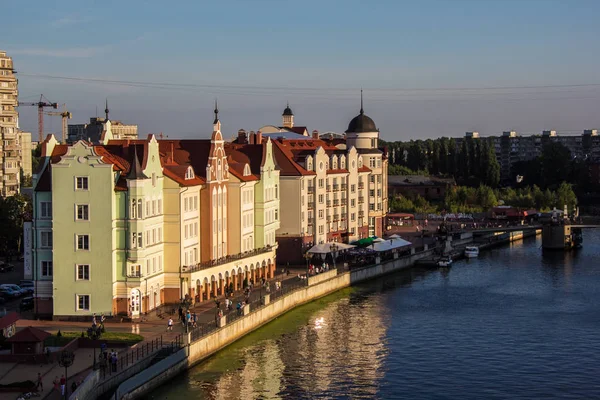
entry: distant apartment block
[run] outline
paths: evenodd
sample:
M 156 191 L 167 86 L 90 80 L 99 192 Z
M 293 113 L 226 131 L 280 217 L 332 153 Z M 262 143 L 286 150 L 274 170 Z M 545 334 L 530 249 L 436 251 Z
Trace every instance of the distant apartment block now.
M 18 105 L 18 81 L 14 73 L 12 58 L 7 56 L 5 51 L 0 51 L 0 195 L 4 197 L 20 193 L 21 176 L 31 176 L 31 133 L 19 131 L 18 120 L 18 113 L 16 109 Z
M 501 135 L 488 137 L 487 140 L 492 140 L 497 160 L 501 168 L 501 180 L 506 182 L 514 179 L 512 170 L 515 163 L 534 159 L 542 154 L 542 149 L 546 143 L 555 142 L 560 143 L 570 150 L 572 157 L 576 157 L 582 159 L 588 159 L 596 163 L 600 162 L 600 137 L 597 130 L 591 129 L 589 130 L 584 130 L 581 135 L 561 135 L 554 130 L 544 130 L 540 134 L 528 135 L 521 135 L 515 131 L 504 131 Z M 460 149 L 463 140 L 469 140 L 480 139 L 479 132 L 466 132 L 465 137 L 456 139 L 457 149 Z
M 88 124 L 72 124 L 68 126 L 68 136 L 67 141 L 70 145 L 80 140 L 85 140 L 94 143 L 100 143 L 103 132 L 104 125 L 108 117 L 93 117 Z M 114 139 L 121 140 L 133 140 L 138 139 L 138 125 L 129 125 L 117 120 L 111 120 L 111 128 Z

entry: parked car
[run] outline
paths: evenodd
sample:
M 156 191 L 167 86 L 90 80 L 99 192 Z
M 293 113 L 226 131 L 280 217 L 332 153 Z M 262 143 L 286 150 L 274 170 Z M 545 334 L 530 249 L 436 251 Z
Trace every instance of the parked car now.
M 10 264 L 2 263 L 0 266 L 0 272 L 7 272 L 14 271 L 14 265 Z
M 0 287 L 0 295 L 1 295 L 6 298 L 15 298 L 21 296 L 21 293 L 9 288 L 4 288 Z
M 26 297 L 22 299 L 19 307 L 20 311 L 24 311 L 31 310 L 34 308 L 34 298 L 32 297 Z
M 21 280 L 19 284 L 19 285 L 21 288 L 34 287 L 34 282 L 31 280 Z
M 20 293 L 20 295 L 24 295 L 29 293 L 30 291 L 22 288 L 15 284 L 2 284 L 1 283 L 0 288 L 8 288 L 16 292 Z

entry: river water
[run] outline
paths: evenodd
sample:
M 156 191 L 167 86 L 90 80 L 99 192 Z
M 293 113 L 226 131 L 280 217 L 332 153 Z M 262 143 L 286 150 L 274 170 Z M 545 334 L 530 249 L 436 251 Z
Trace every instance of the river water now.
M 497 399 L 600 398 L 600 231 L 585 231 L 583 249 L 567 253 L 542 253 L 540 239 L 533 238 L 482 253 L 478 259 L 456 262 L 450 271 L 413 269 L 342 291 L 292 311 L 246 337 L 152 393 L 150 399 L 344 399 Z

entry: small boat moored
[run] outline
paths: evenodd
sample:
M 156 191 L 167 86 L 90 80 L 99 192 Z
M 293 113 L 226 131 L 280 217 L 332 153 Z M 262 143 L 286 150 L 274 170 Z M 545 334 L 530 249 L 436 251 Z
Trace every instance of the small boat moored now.
M 467 246 L 466 248 L 465 246 L 464 254 L 466 258 L 473 258 L 478 257 L 479 253 L 479 248 L 475 246 Z
M 437 262 L 438 267 L 450 267 L 452 263 L 452 258 L 449 256 L 442 256 Z

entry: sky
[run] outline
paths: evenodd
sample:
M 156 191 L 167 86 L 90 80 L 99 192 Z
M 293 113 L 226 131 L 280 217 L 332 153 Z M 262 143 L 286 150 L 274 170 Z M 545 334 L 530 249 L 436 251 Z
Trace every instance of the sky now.
M 565 133 L 580 133 L 585 129 L 600 128 L 598 104 L 600 97 L 600 1 L 506 0 L 332 1 L 241 0 L 237 1 L 76 1 L 46 2 L 9 1 L 2 5 L 3 34 L 0 47 L 12 56 L 19 80 L 19 101 L 36 102 L 42 92 L 50 101 L 65 105 L 73 115 L 72 123 L 82 123 L 103 112 L 105 99 L 109 100 L 110 118 L 138 125 L 140 135 L 162 132 L 172 138 L 207 138 L 212 130 L 214 101 L 217 97 L 224 136 L 233 137 L 239 129 L 256 130 L 267 124 L 281 125 L 281 113 L 288 101 L 295 115 L 295 123 L 311 130 L 343 132 L 360 107 L 360 88 L 364 89 L 364 112 L 374 119 L 384 140 L 403 140 L 463 136 L 465 131 L 479 131 L 483 137 L 511 130 L 526 134 L 552 129 Z M 19 107 L 21 129 L 37 132 L 37 107 Z M 45 117 L 46 133 L 60 131 L 59 117 Z

